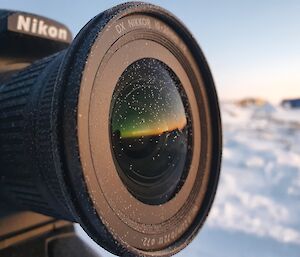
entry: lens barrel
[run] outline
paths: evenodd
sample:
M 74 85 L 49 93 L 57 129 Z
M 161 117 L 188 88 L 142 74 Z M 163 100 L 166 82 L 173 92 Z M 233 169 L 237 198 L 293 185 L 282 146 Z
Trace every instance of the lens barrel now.
M 192 240 L 207 217 L 216 191 L 220 169 L 222 141 L 220 115 L 216 91 L 208 65 L 198 45 L 187 29 L 171 14 L 159 7 L 145 3 L 133 2 L 114 7 L 96 16 L 82 29 L 67 49 L 35 62 L 30 66 L 20 71 L 0 85 L 0 200 L 20 210 L 30 210 L 79 223 L 96 242 L 109 251 L 120 256 L 169 256 L 181 250 Z

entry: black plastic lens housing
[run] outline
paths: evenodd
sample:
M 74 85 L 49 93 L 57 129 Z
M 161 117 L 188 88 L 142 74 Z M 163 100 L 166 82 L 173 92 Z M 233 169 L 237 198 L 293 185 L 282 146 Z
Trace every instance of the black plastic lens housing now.
M 171 256 L 185 247 L 195 236 L 205 221 L 213 201 L 217 187 L 220 169 L 222 144 L 221 123 L 217 94 L 209 68 L 203 54 L 194 38 L 183 24 L 174 16 L 162 8 L 147 3 L 131 2 L 107 10 L 93 18 L 79 33 L 69 47 L 52 55 L 34 62 L 30 66 L 22 67 L 13 76 L 11 70 L 0 78 L 0 201 L 19 210 L 29 210 L 79 223 L 88 234 L 100 245 L 109 251 L 120 256 Z

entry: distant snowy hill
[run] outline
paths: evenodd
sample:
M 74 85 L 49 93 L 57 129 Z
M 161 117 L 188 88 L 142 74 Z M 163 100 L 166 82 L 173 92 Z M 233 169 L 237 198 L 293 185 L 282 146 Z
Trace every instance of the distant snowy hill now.
M 209 219 L 209 226 L 235 231 L 239 231 L 257 236 L 271 238 L 281 243 L 287 243 L 300 244 L 300 154 L 300 110 L 289 110 L 267 104 L 261 107 L 251 106 L 245 108 L 230 104 L 222 104 L 222 111 L 224 135 L 224 147 L 222 177 L 220 182 L 218 196 Z
M 290 110 L 268 104 L 259 107 L 255 106 L 241 107 L 231 103 L 222 103 L 221 106 L 224 135 L 224 144 L 222 173 L 216 199 L 214 205 L 206 223 L 195 240 L 184 250 L 175 257 L 257 257 L 296 257 L 300 256 L 300 116 L 300 110 Z M 100 249 L 103 257 L 113 256 Z

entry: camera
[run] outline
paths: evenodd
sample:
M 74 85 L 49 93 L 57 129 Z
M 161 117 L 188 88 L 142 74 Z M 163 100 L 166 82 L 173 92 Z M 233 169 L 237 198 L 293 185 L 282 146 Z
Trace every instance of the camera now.
M 222 145 L 221 121 L 217 95 L 212 76 L 205 58 L 196 41 L 186 27 L 168 11 L 147 3 L 131 2 L 116 6 L 99 14 L 84 26 L 73 41 L 69 29 L 57 22 L 37 15 L 14 11 L 0 10 L 0 218 L 0 250 L 7 254 L 13 247 L 23 254 L 30 248 L 24 246 L 36 238 L 43 239 L 43 243 L 54 236 L 58 252 L 64 252 L 66 235 L 72 234 L 73 239 L 71 248 L 78 249 L 83 243 L 75 236 L 72 222 L 79 223 L 89 236 L 102 247 L 118 256 L 171 256 L 185 247 L 195 236 L 207 217 L 213 201 L 219 179 Z M 38 230 L 33 236 L 28 232 Z

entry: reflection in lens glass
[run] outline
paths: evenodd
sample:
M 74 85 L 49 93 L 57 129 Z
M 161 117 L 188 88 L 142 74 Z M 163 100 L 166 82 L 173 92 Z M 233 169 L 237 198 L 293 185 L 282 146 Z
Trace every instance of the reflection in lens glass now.
M 187 174 L 190 162 L 192 139 L 191 134 L 191 123 L 187 99 L 179 80 L 170 68 L 158 60 L 150 58 L 146 58 L 137 61 L 129 66 L 123 73 L 118 82 L 113 97 L 111 113 L 111 127 L 112 147 L 119 174 L 128 189 L 135 197 L 148 204 L 160 204 L 170 199 L 178 190 Z

